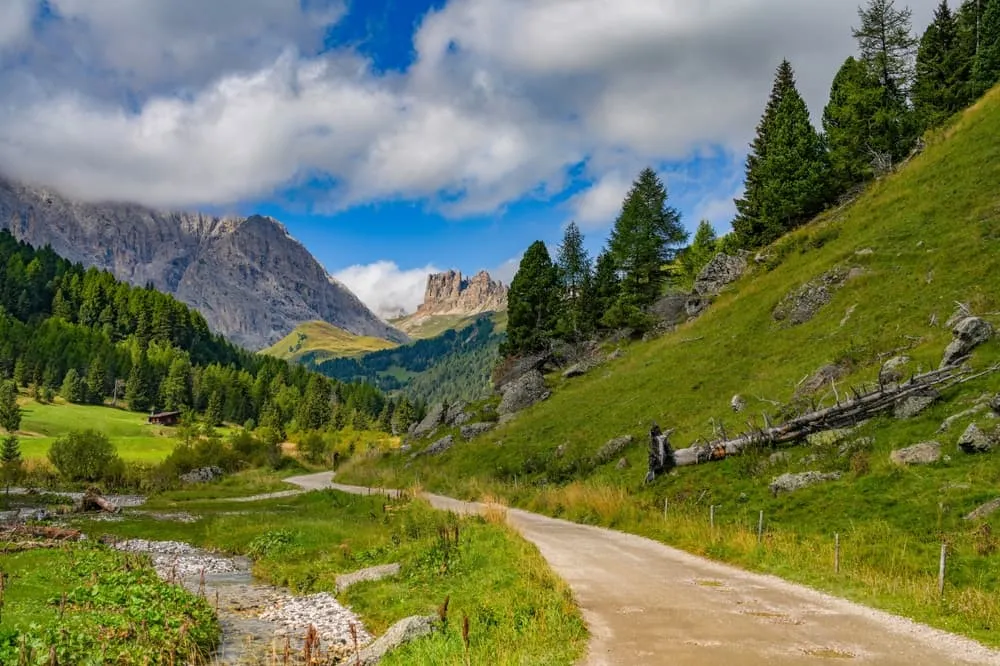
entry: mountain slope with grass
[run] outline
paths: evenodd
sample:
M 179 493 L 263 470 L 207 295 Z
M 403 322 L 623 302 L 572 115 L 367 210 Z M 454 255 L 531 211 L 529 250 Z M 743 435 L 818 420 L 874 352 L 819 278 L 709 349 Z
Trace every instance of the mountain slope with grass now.
M 366 336 L 359 336 L 324 321 L 312 321 L 301 324 L 281 340 L 261 352 L 288 361 L 318 363 L 331 358 L 356 357 L 372 352 L 397 347 L 397 343 L 384 339 Z
M 644 534 L 709 556 L 777 574 L 1000 646 L 1000 605 L 1000 514 L 966 521 L 965 515 L 1000 495 L 1000 452 L 970 456 L 956 442 L 971 422 L 992 430 L 997 422 L 983 405 L 1000 390 L 1000 373 L 950 388 L 927 410 L 910 419 L 876 418 L 850 432 L 823 436 L 781 451 L 763 450 L 677 471 L 646 486 L 646 440 L 651 421 L 673 430 L 674 448 L 763 425 L 765 412 L 772 423 L 814 406 L 830 406 L 854 387 L 874 383 L 885 360 L 904 355 L 911 357 L 907 373 L 937 368 L 953 333 L 946 325 L 960 303 L 995 326 L 1000 325 L 1000 147 L 1000 88 L 946 126 L 927 138 L 926 148 L 896 173 L 871 185 L 856 201 L 830 211 L 757 254 L 749 275 L 722 293 L 704 315 L 657 339 L 624 347 L 622 355 L 578 378 L 547 377 L 553 396 L 480 438 L 458 444 L 441 456 L 387 456 L 358 462 L 340 474 L 344 480 L 401 487 L 417 479 L 426 488 L 474 497 L 487 492 L 549 514 Z M 769 485 L 781 474 L 809 471 L 840 474 L 839 479 L 790 493 L 772 494 Z M 925 466 L 900 466 L 890 461 L 890 452 L 928 440 L 941 444 L 942 460 Z M 980 370 L 1000 361 L 1000 343 L 995 339 L 977 349 L 968 363 Z M 636 441 L 605 462 L 596 454 L 607 441 L 628 434 Z M 942 542 L 949 556 L 944 596 L 937 594 L 937 573 Z M 840 536 L 840 571 L 833 568 L 834 532 Z M 746 410 L 735 414 L 730 403 L 737 394 L 746 402 Z M 837 379 L 814 382 L 822 370 Z M 758 543 L 757 528 L 763 510 L 764 528 Z M 944 420 L 961 415 L 943 430 Z

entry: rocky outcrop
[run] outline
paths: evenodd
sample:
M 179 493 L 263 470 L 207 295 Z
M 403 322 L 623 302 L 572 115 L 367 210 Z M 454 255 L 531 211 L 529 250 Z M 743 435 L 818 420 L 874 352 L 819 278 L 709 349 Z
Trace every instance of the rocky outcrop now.
M 846 284 L 848 280 L 856 276 L 861 269 L 848 269 L 841 267 L 832 270 L 817 278 L 806 283 L 796 290 L 786 295 L 773 311 L 772 316 L 775 321 L 781 322 L 789 326 L 795 326 L 809 321 L 818 313 L 820 309 L 832 300 L 834 293 Z
M 454 446 L 455 443 L 455 439 L 453 435 L 448 435 L 430 445 L 428 448 L 423 451 L 423 455 L 433 456 L 442 454 Z
M 684 305 L 686 314 L 690 317 L 696 316 L 706 309 L 713 298 L 719 294 L 725 287 L 741 278 L 745 273 L 748 267 L 748 253 L 742 251 L 735 255 L 718 254 L 704 267 L 695 280 L 692 293 L 686 300 Z
M 550 394 L 546 387 L 543 375 L 537 370 L 531 370 L 516 380 L 504 386 L 502 393 L 503 397 L 498 408 L 498 413 L 501 417 L 508 416 L 525 409 L 547 398 Z
M 913 360 L 907 356 L 897 356 L 886 361 L 881 368 L 879 374 L 879 382 L 883 385 L 887 385 L 897 383 L 903 379 L 906 371 Z
M 195 213 L 164 212 L 126 203 L 89 204 L 72 201 L 46 189 L 16 184 L 0 178 L 0 228 L 9 230 L 16 238 L 38 247 L 49 245 L 64 258 L 111 272 L 117 278 L 135 285 L 152 284 L 156 289 L 172 295 L 200 312 L 214 331 L 249 349 L 260 349 L 274 343 L 305 321 L 323 320 L 354 334 L 404 342 L 409 338 L 379 319 L 346 287 L 332 278 L 307 250 L 277 221 L 268 217 L 217 217 Z
M 503 283 L 493 280 L 487 271 L 482 271 L 468 279 L 464 279 L 461 272 L 455 271 L 429 275 L 423 303 L 416 310 L 415 317 L 423 317 L 433 315 L 467 315 L 506 310 L 508 289 Z
M 596 464 L 601 465 L 605 464 L 616 458 L 630 445 L 634 442 L 634 438 L 631 434 L 611 439 L 599 449 L 595 456 L 595 460 Z
M 419 438 L 427 435 L 443 424 L 446 414 L 446 408 L 444 404 L 439 403 L 430 407 L 423 420 L 418 423 L 412 430 L 410 434 L 415 437 Z
M 346 574 L 337 575 L 335 579 L 335 588 L 338 595 L 355 584 L 363 582 L 376 581 L 398 575 L 402 569 L 400 563 L 391 563 L 393 564 L 379 565 Z
M 968 427 L 960 437 L 958 441 L 958 447 L 966 453 L 971 454 L 988 453 L 992 452 L 998 443 L 996 433 L 989 433 L 981 429 L 977 424 L 972 423 Z
M 940 398 L 940 394 L 934 390 L 928 390 L 923 393 L 908 396 L 897 403 L 894 409 L 894 417 L 898 419 L 907 419 L 915 417 L 926 410 Z
M 839 479 L 842 475 L 838 472 L 823 473 L 812 471 L 796 474 L 783 474 L 772 481 L 769 488 L 774 496 L 783 493 L 793 492 L 820 483 Z
M 1000 510 L 1000 497 L 982 505 L 964 517 L 965 520 L 976 520 L 988 517 Z
M 439 627 L 440 621 L 437 616 L 411 616 L 400 621 L 390 627 L 385 633 L 368 646 L 362 649 L 356 659 L 350 659 L 350 663 L 362 666 L 374 666 L 393 649 L 419 638 L 429 635 Z
M 200 483 L 206 483 L 211 482 L 218 478 L 220 478 L 224 475 L 224 471 L 220 468 L 216 466 L 212 466 L 195 469 L 179 476 L 180 481 L 191 484 Z
M 969 355 L 975 348 L 991 339 L 993 335 L 993 327 L 986 321 L 977 317 L 970 316 L 960 320 L 953 329 L 953 340 L 946 349 L 941 365 L 942 368 L 957 364 Z
M 486 433 L 493 429 L 496 424 L 488 422 L 481 422 L 461 426 L 460 431 L 462 438 L 466 440 L 469 440 Z
M 893 451 L 890 455 L 890 459 L 893 463 L 904 466 L 913 465 L 921 465 L 934 463 L 939 461 L 942 456 L 942 447 L 940 443 L 935 441 L 927 441 L 906 448 Z

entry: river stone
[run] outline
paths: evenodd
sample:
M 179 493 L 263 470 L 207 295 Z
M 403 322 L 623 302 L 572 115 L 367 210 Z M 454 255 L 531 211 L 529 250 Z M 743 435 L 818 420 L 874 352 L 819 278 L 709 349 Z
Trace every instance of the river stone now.
M 454 445 L 455 440 L 453 435 L 448 435 L 430 445 L 428 448 L 423 451 L 423 455 L 438 455 L 444 453 Z
M 958 441 L 958 445 L 961 450 L 968 454 L 987 453 L 991 452 L 996 444 L 995 438 L 981 429 L 974 423 L 969 425 Z
M 993 327 L 986 321 L 977 317 L 965 317 L 953 329 L 954 338 L 945 351 L 941 365 L 942 369 L 956 364 L 967 356 L 978 346 L 991 339 L 993 335 Z
M 430 408 L 425 417 L 412 431 L 412 435 L 417 438 L 423 437 L 429 434 L 442 424 L 445 417 L 445 404 L 437 403 Z
M 385 634 L 381 636 L 370 645 L 360 651 L 357 660 L 348 663 L 357 664 L 361 666 L 374 666 L 390 651 L 404 644 L 428 635 L 437 629 L 440 622 L 438 616 L 411 616 L 399 621 L 388 629 Z
M 890 460 L 894 463 L 900 465 L 917 465 L 930 464 L 938 461 L 942 458 L 941 443 L 934 441 L 928 441 L 894 451 L 890 455 Z
M 909 356 L 896 356 L 886 361 L 882 366 L 879 373 L 879 382 L 883 385 L 887 385 L 897 383 L 903 379 L 905 370 L 912 360 Z
M 836 480 L 841 478 L 841 474 L 837 472 L 823 473 L 815 471 L 809 471 L 807 472 L 795 474 L 789 473 L 784 474 L 774 479 L 769 486 L 772 493 L 775 496 L 782 492 L 793 492 L 823 482 Z
M 185 474 L 180 475 L 179 478 L 183 483 L 207 483 L 223 476 L 225 471 L 216 466 L 211 466 L 195 469 Z
M 633 435 L 626 435 L 611 440 L 601 447 L 595 456 L 596 464 L 604 464 L 609 462 L 620 455 L 634 440 Z
M 975 520 L 988 517 L 994 513 L 1000 510 L 1000 497 L 982 505 L 964 517 L 965 520 Z
M 498 408 L 498 413 L 503 417 L 523 410 L 547 398 L 550 394 L 546 387 L 542 373 L 537 370 L 532 370 L 513 382 L 504 387 L 502 399 Z
M 467 440 L 472 439 L 493 429 L 496 424 L 488 422 L 483 422 L 481 423 L 475 423 L 467 425 L 463 425 L 460 430 L 462 438 Z
M 940 396 L 936 391 L 930 390 L 922 394 L 908 396 L 897 402 L 894 409 L 894 417 L 898 419 L 907 419 L 912 418 L 922 413 L 938 400 Z
M 336 576 L 335 581 L 335 589 L 338 594 L 359 582 L 376 581 L 400 574 L 401 566 L 398 562 L 384 565 L 374 566 L 350 573 Z

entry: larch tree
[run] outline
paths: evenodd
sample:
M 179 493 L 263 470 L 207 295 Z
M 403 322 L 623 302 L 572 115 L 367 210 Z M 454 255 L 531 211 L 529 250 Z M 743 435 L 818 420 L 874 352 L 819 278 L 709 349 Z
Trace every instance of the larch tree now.
M 833 193 L 840 194 L 871 177 L 873 172 L 871 150 L 874 121 L 880 116 L 882 88 L 865 63 L 850 56 L 842 66 L 833 80 L 829 101 L 823 112 L 823 126 L 831 172 L 831 186 Z
M 942 0 L 935 12 L 933 20 L 922 36 L 916 58 L 915 75 L 911 96 L 918 120 L 922 128 L 934 127 L 963 107 L 964 91 L 966 83 L 963 79 L 963 61 L 959 39 L 958 24 L 946 1 Z
M 557 327 L 560 336 L 571 339 L 578 339 L 588 331 L 586 312 L 588 308 L 588 300 L 591 296 L 591 261 L 583 245 L 584 237 L 575 222 L 570 222 L 565 231 L 563 240 L 558 249 L 556 261 L 562 295 L 562 302 Z
M 508 295 L 508 319 L 507 338 L 500 351 L 506 356 L 539 351 L 547 347 L 555 333 L 559 308 L 559 280 L 557 267 L 553 263 L 543 241 L 535 241 L 526 251 L 520 262 L 518 270 L 512 281 Z

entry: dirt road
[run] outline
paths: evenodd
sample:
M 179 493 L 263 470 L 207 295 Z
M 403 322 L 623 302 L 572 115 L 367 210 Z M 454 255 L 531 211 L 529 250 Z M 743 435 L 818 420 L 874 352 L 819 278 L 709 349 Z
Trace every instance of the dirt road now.
M 517 510 L 508 510 L 508 521 L 527 539 L 535 544 L 556 573 L 570 585 L 591 631 L 589 654 L 584 663 L 593 666 L 634 666 L 668 664 L 672 666 L 741 666 L 840 663 L 875 664 L 882 666 L 1000 665 L 1000 654 L 975 642 L 769 576 L 755 574 L 700 558 L 647 539 L 602 528 L 581 525 Z M 306 490 L 333 488 L 347 492 L 366 494 L 370 489 L 332 483 L 331 472 L 287 479 Z M 435 495 L 426 496 L 435 507 L 461 512 L 476 512 L 481 506 Z

